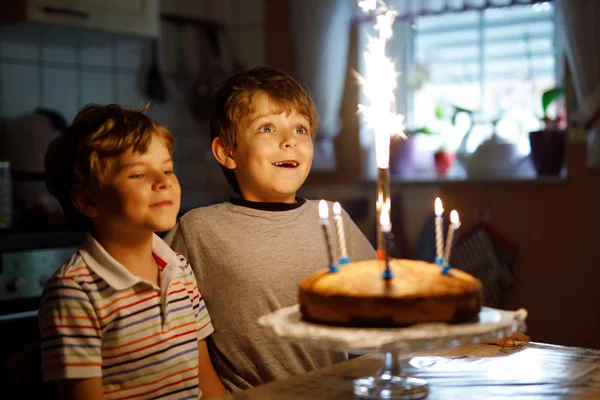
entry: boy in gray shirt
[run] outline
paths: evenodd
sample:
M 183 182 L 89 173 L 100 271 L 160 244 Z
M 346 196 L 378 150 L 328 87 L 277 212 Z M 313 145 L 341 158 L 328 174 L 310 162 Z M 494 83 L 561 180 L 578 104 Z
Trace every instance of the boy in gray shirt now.
M 321 368 L 346 359 L 346 355 L 292 343 L 268 336 L 256 323 L 260 316 L 297 303 L 298 284 L 312 272 L 329 265 L 327 249 L 318 220 L 318 202 L 296 197 L 296 193 L 308 176 L 314 154 L 313 143 L 318 121 L 315 106 L 307 88 L 288 75 L 275 69 L 263 67 L 236 74 L 227 80 L 215 96 L 215 103 L 210 123 L 213 155 L 220 164 L 228 181 L 239 196 L 228 202 L 192 210 L 184 215 L 165 239 L 174 250 L 185 255 L 194 269 L 200 290 L 211 313 L 214 331 L 207 344 L 215 369 L 228 390 L 238 391 L 279 379 Z M 343 217 L 349 257 L 353 261 L 375 258 L 375 250 L 344 210 Z

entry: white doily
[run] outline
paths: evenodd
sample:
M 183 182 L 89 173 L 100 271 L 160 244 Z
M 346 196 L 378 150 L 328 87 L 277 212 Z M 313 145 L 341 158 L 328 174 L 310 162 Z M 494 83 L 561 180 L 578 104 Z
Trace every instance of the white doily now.
M 358 328 L 327 326 L 308 322 L 301 319 L 298 305 L 294 305 L 263 316 L 258 319 L 258 323 L 270 333 L 291 341 L 308 343 L 331 350 L 346 351 L 370 351 L 379 349 L 389 351 L 416 351 L 437 348 L 452 347 L 468 343 L 476 343 L 493 338 L 500 338 L 511 335 L 515 331 L 524 329 L 527 312 L 524 308 L 516 311 L 508 311 L 484 307 L 479 314 L 479 320 L 475 322 L 458 324 L 432 323 L 418 324 L 403 328 Z

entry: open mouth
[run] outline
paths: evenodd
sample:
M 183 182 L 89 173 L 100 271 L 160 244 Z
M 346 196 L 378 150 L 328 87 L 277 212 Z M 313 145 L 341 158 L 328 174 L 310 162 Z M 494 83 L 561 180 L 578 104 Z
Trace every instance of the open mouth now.
M 295 168 L 299 166 L 299 164 L 297 161 L 291 160 L 286 160 L 282 161 L 279 161 L 271 164 L 277 167 L 288 168 Z

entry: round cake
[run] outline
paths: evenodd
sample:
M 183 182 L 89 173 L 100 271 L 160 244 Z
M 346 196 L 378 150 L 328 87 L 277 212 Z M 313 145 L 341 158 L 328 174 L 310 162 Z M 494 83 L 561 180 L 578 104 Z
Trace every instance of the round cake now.
M 300 311 L 304 320 L 323 324 L 347 326 L 378 326 L 382 327 L 405 326 L 417 323 L 434 322 L 456 323 L 474 320 L 480 311 L 483 303 L 483 291 L 481 282 L 470 274 L 452 267 L 447 274 L 442 274 L 440 265 L 415 260 L 399 259 L 390 259 L 390 268 L 393 273 L 393 278 L 388 280 L 381 278 L 385 267 L 385 261 L 370 260 L 340 265 L 339 272 L 330 273 L 328 269 L 319 270 L 300 283 L 299 298 Z

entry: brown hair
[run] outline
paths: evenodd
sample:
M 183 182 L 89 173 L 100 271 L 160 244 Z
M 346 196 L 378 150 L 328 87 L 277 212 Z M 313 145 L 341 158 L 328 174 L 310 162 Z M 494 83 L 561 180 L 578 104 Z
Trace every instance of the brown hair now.
M 170 153 L 173 149 L 173 137 L 167 129 L 142 113 L 147 109 L 148 105 L 139 110 L 133 110 L 114 104 L 104 105 L 90 104 L 80 110 L 65 133 L 50 143 L 45 156 L 46 187 L 59 201 L 65 214 L 66 222 L 75 229 L 92 230 L 93 226 L 88 218 L 77 210 L 73 203 L 74 196 L 91 187 L 101 187 L 105 180 L 112 171 L 117 157 L 131 148 L 134 152 L 143 154 L 147 151 L 153 135 L 157 135 L 164 141 Z
M 211 143 L 215 138 L 220 138 L 225 146 L 235 148 L 237 144 L 237 132 L 240 124 L 245 117 L 253 112 L 253 98 L 255 94 L 261 93 L 267 94 L 272 102 L 279 106 L 282 112 L 290 113 L 294 111 L 305 116 L 309 120 L 311 137 L 314 139 L 319 120 L 314 102 L 311 97 L 308 88 L 287 74 L 271 67 L 259 67 L 251 70 L 239 72 L 225 81 L 215 95 L 210 120 Z M 235 192 L 240 193 L 239 185 L 233 171 L 221 165 L 225 176 Z

